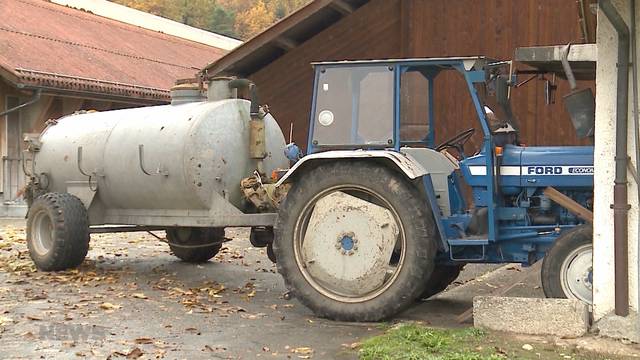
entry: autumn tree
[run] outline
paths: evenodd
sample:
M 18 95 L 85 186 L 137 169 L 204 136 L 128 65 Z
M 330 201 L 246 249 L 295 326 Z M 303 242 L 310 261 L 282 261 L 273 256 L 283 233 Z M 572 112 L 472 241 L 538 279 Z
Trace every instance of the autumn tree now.
M 254 5 L 247 10 L 236 15 L 235 31 L 242 39 L 247 39 L 257 34 L 275 22 L 275 14 L 269 10 L 263 0 L 257 0 Z
M 247 39 L 259 33 L 277 21 L 312 0 L 168 0 L 111 0 L 123 5 L 199 28 L 229 36 Z

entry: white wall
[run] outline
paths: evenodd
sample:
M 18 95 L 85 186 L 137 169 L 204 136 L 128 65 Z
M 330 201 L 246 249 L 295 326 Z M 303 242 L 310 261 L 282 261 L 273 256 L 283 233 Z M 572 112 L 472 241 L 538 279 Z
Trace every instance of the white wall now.
M 613 211 L 611 207 L 613 200 L 613 190 L 615 171 L 615 130 L 617 87 L 617 34 L 605 15 L 599 10 L 598 15 L 598 30 L 597 34 L 598 54 L 596 81 L 596 94 L 595 177 L 594 226 L 594 316 L 597 321 L 614 310 L 614 239 Z M 629 202 L 632 206 L 629 215 L 629 257 L 630 303 L 632 309 L 637 309 L 637 295 L 638 283 L 637 279 L 638 213 L 637 189 L 633 178 L 629 172 Z M 633 108 L 631 84 L 632 78 L 630 73 L 629 104 L 628 153 L 635 164 Z M 613 0 L 614 5 L 629 25 L 629 0 Z M 636 19 L 640 19 L 640 6 L 636 7 Z

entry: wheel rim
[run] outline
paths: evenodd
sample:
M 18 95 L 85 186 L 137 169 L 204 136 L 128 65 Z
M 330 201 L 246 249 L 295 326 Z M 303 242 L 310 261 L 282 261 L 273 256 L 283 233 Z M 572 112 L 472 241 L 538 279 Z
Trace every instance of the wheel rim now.
M 34 215 L 32 223 L 31 234 L 31 238 L 33 246 L 33 250 L 40 256 L 44 256 L 50 252 L 53 246 L 55 237 L 53 224 L 49 215 L 46 211 L 42 210 Z
M 296 220 L 294 235 L 294 252 L 297 265 L 305 278 L 313 288 L 325 296 L 341 302 L 356 303 L 370 300 L 384 293 L 396 280 L 405 262 L 406 248 L 406 236 L 397 212 L 385 198 L 371 189 L 360 185 L 340 185 L 322 191 L 309 201 Z
M 570 298 L 576 298 L 588 304 L 592 304 L 592 293 L 593 289 L 592 280 L 593 275 L 592 254 L 592 245 L 588 244 L 579 247 L 572 251 L 563 262 L 561 269 L 561 282 L 564 293 Z

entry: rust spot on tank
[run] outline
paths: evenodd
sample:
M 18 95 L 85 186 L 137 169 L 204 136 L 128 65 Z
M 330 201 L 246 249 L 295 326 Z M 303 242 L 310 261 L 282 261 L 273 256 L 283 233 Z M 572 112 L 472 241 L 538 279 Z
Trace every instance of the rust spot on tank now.
M 64 161 L 67 162 L 69 158 L 69 156 L 67 155 L 64 156 Z

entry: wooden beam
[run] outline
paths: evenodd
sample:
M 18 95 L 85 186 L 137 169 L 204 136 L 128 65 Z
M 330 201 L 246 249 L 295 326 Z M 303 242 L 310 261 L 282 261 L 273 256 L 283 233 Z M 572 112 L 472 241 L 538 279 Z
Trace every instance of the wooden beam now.
M 330 6 L 342 14 L 346 16 L 352 13 L 356 10 L 353 6 L 343 0 L 335 0 L 331 2 Z
M 317 0 L 311 2 L 282 20 L 230 52 L 221 58 L 205 67 L 202 72 L 208 76 L 214 76 L 221 73 L 233 73 L 240 76 L 245 76 L 249 74 L 238 73 L 233 67 L 236 62 L 252 54 L 253 52 L 280 37 L 289 29 L 293 26 L 302 22 L 320 10 L 330 5 L 333 0 Z
M 565 208 L 570 212 L 582 219 L 590 223 L 593 223 L 593 213 L 574 200 L 560 192 L 552 187 L 548 187 L 544 190 L 544 194 L 558 204 Z
M 286 51 L 289 51 L 299 46 L 300 44 L 298 42 L 288 38 L 284 37 L 279 37 L 274 40 L 275 45 Z

